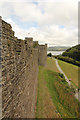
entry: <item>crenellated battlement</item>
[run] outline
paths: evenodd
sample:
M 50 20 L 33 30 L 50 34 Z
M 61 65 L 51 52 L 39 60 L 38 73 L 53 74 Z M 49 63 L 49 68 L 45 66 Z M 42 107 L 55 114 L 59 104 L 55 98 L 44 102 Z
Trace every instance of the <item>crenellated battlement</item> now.
M 0 58 L 2 58 L 1 65 L 2 63 L 2 117 L 5 118 L 34 118 L 35 109 L 34 111 L 35 106 L 36 98 L 35 100 L 36 94 L 37 81 L 38 73 L 38 65 L 46 65 L 47 51 L 47 45 L 40 45 L 39 46 L 38 41 L 33 41 L 33 38 L 27 37 L 26 36 L 25 40 L 19 39 L 13 35 L 15 34 L 13 30 L 12 29 L 11 25 L 4 21 L 3 21 L 1 17 L 0 18 L 0 52 L 1 54 Z

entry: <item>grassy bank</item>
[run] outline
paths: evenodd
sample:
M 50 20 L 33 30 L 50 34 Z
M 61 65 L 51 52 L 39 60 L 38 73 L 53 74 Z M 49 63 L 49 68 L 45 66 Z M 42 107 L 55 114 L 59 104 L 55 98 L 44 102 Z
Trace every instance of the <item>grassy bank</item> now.
M 48 58 L 47 59 L 47 64 L 46 69 L 56 72 L 60 72 L 59 71 L 56 66 L 55 61 L 54 59 Z
M 56 56 L 54 57 L 58 59 L 66 62 L 80 67 L 80 61 L 78 61 L 74 59 L 67 56 L 57 55 L 59 56 Z
M 38 82 L 38 88 L 37 101 L 36 114 L 36 118 L 59 118 L 60 116 L 59 112 L 58 114 L 57 111 L 56 107 L 53 102 L 49 91 L 47 87 L 47 84 L 44 78 L 44 73 L 45 75 L 44 71 L 45 71 L 44 67 L 39 67 L 39 71 Z
M 53 60 L 52 59 L 48 59 L 47 63 L 47 67 L 41 67 L 40 65 L 39 69 L 38 84 L 38 89 L 37 102 L 36 106 L 37 104 L 36 111 L 36 118 L 61 118 L 59 117 L 66 118 L 76 118 L 78 114 L 78 101 L 75 99 L 72 91 L 69 87 L 67 83 L 64 78 L 61 78 L 61 75 L 58 73 L 53 71 L 56 71 L 54 70 L 55 68 L 57 70 L 55 66 L 54 69 L 53 68 L 54 67 L 50 65 L 51 61 L 53 64 Z M 54 64 L 55 65 L 55 61 Z
M 66 75 L 70 80 L 71 77 L 73 85 L 77 86 L 75 87 L 80 87 L 80 84 L 78 82 L 78 77 L 79 71 L 79 67 L 75 65 L 73 65 L 69 63 L 59 60 L 58 61 L 58 62 L 61 68 Z

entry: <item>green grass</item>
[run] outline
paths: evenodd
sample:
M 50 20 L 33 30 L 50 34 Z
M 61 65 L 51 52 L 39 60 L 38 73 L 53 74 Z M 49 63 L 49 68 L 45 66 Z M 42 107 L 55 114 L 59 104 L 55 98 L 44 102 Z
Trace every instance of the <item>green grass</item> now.
M 78 104 L 74 97 L 75 96 L 70 96 L 71 91 L 69 88 L 68 92 L 67 89 L 64 89 L 64 84 L 61 84 L 57 77 L 59 76 L 55 74 L 57 73 L 53 73 L 52 71 L 47 71 L 49 70 L 45 71 L 44 72 L 45 79 L 47 83 L 47 87 L 49 88 L 49 92 L 50 92 L 53 102 L 55 105 L 59 113 L 61 114 L 62 118 L 66 118 L 70 117 L 75 118 L 77 114 L 77 113 L 76 111 L 76 115 L 75 113 L 75 109 L 77 111 L 77 110 Z M 62 101 L 64 101 L 64 103 L 66 102 L 68 103 L 67 104 L 63 104 Z M 69 104 L 71 106 L 69 108 L 66 106 Z M 73 109 L 68 109 L 71 108 L 73 108 L 74 105 L 76 107 Z M 68 101 L 66 101 L 66 99 L 67 97 L 68 96 L 68 100 L 67 98 Z M 66 97 L 66 93 L 66 91 L 68 93 Z M 61 85 L 61 89 L 60 86 L 59 85 Z M 62 97 L 59 97 L 60 96 Z M 65 99 L 64 97 L 65 96 Z M 70 98 L 71 97 L 73 98 Z
M 48 58 L 47 60 L 47 64 L 46 68 L 49 70 L 57 72 L 59 72 L 59 71 L 56 66 L 55 61 L 54 59 Z
M 60 114 L 55 112 L 56 110 L 56 108 L 53 102 L 48 89 L 46 83 L 45 79 L 44 78 L 44 67 L 41 67 L 40 65 L 39 70 L 38 83 L 38 87 L 37 92 L 38 90 L 37 97 L 37 101 L 36 114 L 36 118 L 55 118 L 53 117 L 58 118 L 60 117 Z
M 71 78 L 72 79 L 72 83 L 76 88 L 79 87 L 80 87 L 80 84 L 78 84 L 78 76 L 79 70 L 78 72 L 79 67 L 75 65 L 69 63 L 59 60 L 58 61 L 58 62 L 61 68 L 68 78 L 69 80 Z
M 69 87 L 67 83 L 64 78 L 61 78 L 61 75 L 59 73 L 55 72 L 54 71 L 51 67 L 50 63 L 48 62 L 52 61 L 53 63 L 53 60 L 49 59 L 48 59 L 47 63 L 47 67 L 41 67 L 40 65 L 39 69 L 38 84 L 38 94 L 37 101 L 36 114 L 36 118 L 50 118 L 54 117 L 59 118 L 61 114 L 62 119 L 63 118 L 76 118 L 78 114 L 78 109 L 77 111 L 78 105 L 78 101 L 75 99 L 71 89 Z M 54 112 L 57 111 L 57 114 Z M 51 69 L 53 70 L 50 70 Z

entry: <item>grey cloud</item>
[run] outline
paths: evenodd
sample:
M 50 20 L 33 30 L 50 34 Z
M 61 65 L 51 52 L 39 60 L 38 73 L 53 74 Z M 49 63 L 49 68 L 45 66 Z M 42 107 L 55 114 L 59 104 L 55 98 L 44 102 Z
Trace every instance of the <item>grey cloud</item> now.
M 7 0 L 6 2 L 6 4 L 4 0 L 3 0 L 0 5 L 0 13 L 3 17 L 4 19 L 8 18 L 7 21 L 11 23 L 16 34 L 19 38 L 23 38 L 29 34 L 26 33 L 30 32 L 32 34 L 30 35 L 34 37 L 34 40 L 38 40 L 40 43 L 44 43 L 45 42 L 49 44 L 56 45 L 60 44 L 61 45 L 73 45 L 77 44 L 78 38 L 77 39 L 78 31 L 78 0 L 70 0 L 72 1 L 66 0 L 55 0 L 57 1 L 53 0 L 53 3 L 52 0 L 46 0 L 43 2 L 41 2 L 38 0 L 38 4 L 37 5 L 32 2 L 33 0 L 29 1 L 31 2 L 24 0 L 16 0 L 16 2 L 12 0 L 13 1 Z M 31 21 L 31 22 L 35 21 L 38 23 L 39 27 L 40 28 L 34 28 L 32 27 L 29 29 L 26 28 L 26 30 L 22 29 L 17 25 L 14 23 L 16 22 L 11 19 L 11 15 L 19 16 L 18 17 L 24 22 L 24 21 L 26 22 Z M 62 25 L 65 27 L 63 29 L 59 27 Z M 36 0 L 33 1 L 36 2 Z M 42 11 L 43 9 L 43 13 Z

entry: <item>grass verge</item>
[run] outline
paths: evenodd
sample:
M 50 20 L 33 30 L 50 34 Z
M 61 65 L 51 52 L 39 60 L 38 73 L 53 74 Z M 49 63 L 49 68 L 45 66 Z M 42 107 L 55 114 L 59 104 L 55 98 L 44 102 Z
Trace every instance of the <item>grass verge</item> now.
M 50 58 L 47 58 L 47 64 L 46 68 L 49 70 L 56 72 L 59 72 L 58 68 L 56 67 L 55 60 Z
M 58 113 L 56 108 L 52 100 L 51 96 L 47 87 L 46 82 L 44 78 L 44 67 L 39 67 L 39 71 L 38 82 L 38 87 L 37 91 L 38 91 L 37 95 L 37 99 L 36 114 L 36 118 L 60 118 L 61 117 L 59 113 Z
M 80 87 L 80 84 L 78 84 L 78 80 L 79 68 L 78 66 L 74 65 L 71 64 L 60 60 L 58 60 L 58 62 L 61 68 L 66 75 L 70 80 L 71 77 L 72 81 L 71 81 L 73 85 L 77 88 Z
M 66 118 L 77 118 L 78 116 L 78 108 L 80 105 L 76 99 L 75 100 L 74 95 L 72 89 L 70 88 L 69 87 L 63 76 L 59 74 L 61 73 L 53 72 L 54 71 L 49 69 L 49 66 L 47 67 L 41 67 L 40 65 L 39 69 L 38 84 L 38 92 L 37 101 L 36 114 L 36 118 L 61 118 L 59 117 Z M 50 64 L 46 64 L 48 65 Z

